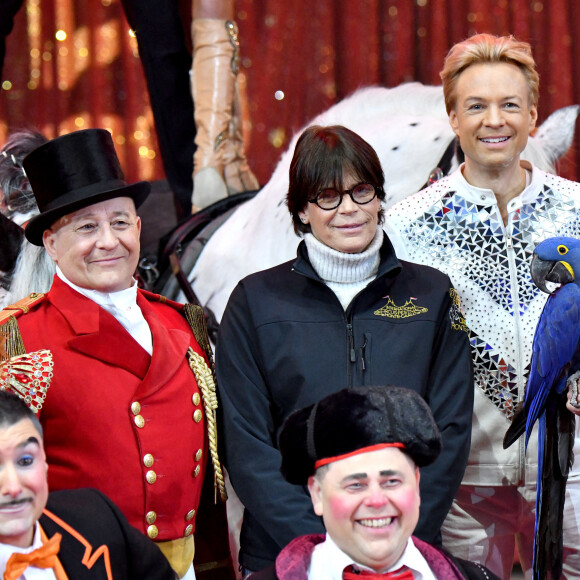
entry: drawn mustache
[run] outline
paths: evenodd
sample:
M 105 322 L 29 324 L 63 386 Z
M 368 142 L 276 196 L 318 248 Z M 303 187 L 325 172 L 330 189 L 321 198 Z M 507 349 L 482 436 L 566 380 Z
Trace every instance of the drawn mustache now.
M 0 509 L 6 508 L 9 507 L 15 507 L 22 504 L 29 502 L 32 503 L 32 498 L 21 498 L 23 499 L 10 500 L 12 501 L 0 503 Z

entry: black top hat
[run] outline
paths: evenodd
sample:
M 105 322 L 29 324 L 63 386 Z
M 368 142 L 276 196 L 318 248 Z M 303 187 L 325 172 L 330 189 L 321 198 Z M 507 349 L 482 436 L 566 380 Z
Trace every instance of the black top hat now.
M 88 129 L 63 135 L 50 141 L 34 150 L 25 157 L 22 164 L 35 196 L 40 213 L 29 221 L 25 229 L 26 238 L 33 244 L 42 246 L 42 236 L 44 231 L 52 226 L 60 217 L 99 202 L 118 197 L 129 197 L 133 199 L 136 207 L 140 206 L 150 192 L 150 184 L 144 181 L 129 185 L 126 182 L 116 153 L 111 135 L 106 129 Z
M 410 456 L 418 467 L 432 463 L 440 453 L 442 445 L 440 433 L 427 404 L 419 394 L 412 390 L 391 386 L 344 389 L 328 396 L 317 403 L 294 412 L 286 419 L 279 436 L 279 446 L 282 456 L 281 471 L 288 482 L 304 486 L 315 471 L 315 463 L 320 460 L 342 456 L 377 444 L 399 443 L 403 445 L 402 451 Z

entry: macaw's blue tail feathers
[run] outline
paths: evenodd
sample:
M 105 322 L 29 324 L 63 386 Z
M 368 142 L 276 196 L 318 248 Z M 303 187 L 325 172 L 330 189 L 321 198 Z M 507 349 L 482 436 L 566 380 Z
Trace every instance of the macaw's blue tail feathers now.
M 533 573 L 533 580 L 560 579 L 562 574 L 563 542 L 562 538 L 563 516 L 567 476 L 573 461 L 574 417 L 566 408 L 566 396 L 562 395 L 556 399 L 550 399 L 545 411 L 540 417 L 538 435 L 538 454 L 537 505 L 534 546 Z

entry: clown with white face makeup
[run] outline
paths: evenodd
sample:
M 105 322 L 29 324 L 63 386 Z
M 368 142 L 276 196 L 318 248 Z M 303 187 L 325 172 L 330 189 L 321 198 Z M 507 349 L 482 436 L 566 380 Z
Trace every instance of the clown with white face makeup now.
M 87 489 L 49 493 L 47 478 L 48 466 L 44 449 L 43 430 L 36 416 L 17 395 L 0 390 L 0 575 L 6 580 L 110 580 L 116 578 L 174 580 L 175 574 L 158 548 L 128 523 L 118 509 L 107 497 L 93 489 Z

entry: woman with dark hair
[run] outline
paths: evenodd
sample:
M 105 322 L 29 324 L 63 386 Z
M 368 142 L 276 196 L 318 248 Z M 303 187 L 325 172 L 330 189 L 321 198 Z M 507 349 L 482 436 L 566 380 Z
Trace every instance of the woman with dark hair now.
M 323 531 L 321 521 L 314 515 L 306 490 L 286 483 L 281 476 L 277 436 L 284 419 L 295 409 L 314 403 L 329 394 L 346 387 L 389 383 L 416 390 L 427 400 L 443 437 L 443 452 L 439 459 L 421 472 L 422 509 L 416 535 L 427 542 L 438 542 L 440 529 L 462 477 L 469 447 L 473 398 L 471 366 L 466 328 L 448 277 L 433 269 L 399 261 L 381 227 L 384 175 L 376 153 L 370 145 L 353 132 L 341 126 L 313 127 L 307 128 L 298 140 L 290 170 L 290 184 L 287 201 L 296 232 L 303 236 L 296 260 L 244 278 L 232 293 L 221 323 L 217 347 L 217 372 L 220 391 L 225 462 L 233 486 L 245 507 L 241 536 L 240 564 L 248 570 L 259 570 L 271 564 L 280 550 L 296 536 Z M 370 510 L 379 520 L 352 523 L 358 526 L 389 529 L 397 527 L 395 510 Z

